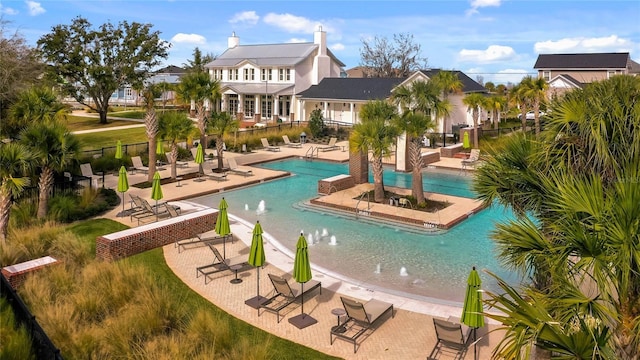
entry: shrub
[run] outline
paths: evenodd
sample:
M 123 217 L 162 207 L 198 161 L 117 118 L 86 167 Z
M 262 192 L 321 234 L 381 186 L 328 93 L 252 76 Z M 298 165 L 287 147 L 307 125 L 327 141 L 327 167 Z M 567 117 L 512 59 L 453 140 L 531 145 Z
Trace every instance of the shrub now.
M 4 297 L 0 297 L 0 338 L 2 345 L 0 348 L 0 359 L 24 359 L 26 360 L 35 359 L 35 354 L 33 353 L 31 339 L 24 325 L 19 325 L 16 321 L 13 312 Z
M 309 123 L 310 132 L 313 137 L 320 137 L 325 135 L 325 127 L 321 109 L 316 109 L 311 112 Z

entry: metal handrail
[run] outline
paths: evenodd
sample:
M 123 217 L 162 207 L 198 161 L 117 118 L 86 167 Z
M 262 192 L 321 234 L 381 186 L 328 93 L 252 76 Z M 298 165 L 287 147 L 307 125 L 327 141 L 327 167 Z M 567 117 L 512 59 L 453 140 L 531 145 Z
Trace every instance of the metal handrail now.
M 367 197 L 367 211 L 370 211 L 370 203 L 369 192 L 363 192 L 360 196 L 355 208 L 356 219 L 358 216 L 359 212 L 358 210 L 359 204 L 362 200 L 365 194 Z
M 310 147 L 307 151 L 305 155 L 305 158 L 308 159 L 313 159 L 314 152 L 317 152 L 317 157 L 319 156 L 319 149 L 318 147 L 310 146 Z M 318 151 L 316 151 L 317 149 Z

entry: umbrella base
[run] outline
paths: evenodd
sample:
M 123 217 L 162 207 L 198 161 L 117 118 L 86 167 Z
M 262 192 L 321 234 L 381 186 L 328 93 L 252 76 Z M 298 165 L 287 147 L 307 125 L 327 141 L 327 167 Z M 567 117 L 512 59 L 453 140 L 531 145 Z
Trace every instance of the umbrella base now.
M 255 309 L 258 309 L 264 302 L 268 301 L 268 299 L 262 296 L 258 296 L 254 297 L 245 301 L 245 304 Z
M 293 317 L 288 320 L 290 323 L 300 329 L 302 329 L 317 323 L 318 321 L 309 315 L 303 313 L 301 314 Z

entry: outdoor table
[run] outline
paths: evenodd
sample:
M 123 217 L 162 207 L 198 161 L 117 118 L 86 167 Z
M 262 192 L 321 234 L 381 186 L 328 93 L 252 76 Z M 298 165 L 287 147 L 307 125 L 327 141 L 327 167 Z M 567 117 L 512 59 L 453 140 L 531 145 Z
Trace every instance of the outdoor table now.
M 176 177 L 177 183 L 176 187 L 180 187 L 182 186 L 180 182 L 183 178 L 181 177 Z
M 235 278 L 229 281 L 231 282 L 229 283 L 236 284 L 242 283 L 243 280 L 238 278 L 237 276 L 238 272 L 243 266 L 242 264 L 239 264 L 235 265 L 229 266 L 231 267 L 229 268 L 235 272 Z
M 342 333 L 346 331 L 346 330 L 340 323 L 340 317 L 346 315 L 346 311 L 342 308 L 335 308 L 330 312 L 334 315 L 337 316 L 337 325 L 332 327 L 331 331 L 335 333 Z

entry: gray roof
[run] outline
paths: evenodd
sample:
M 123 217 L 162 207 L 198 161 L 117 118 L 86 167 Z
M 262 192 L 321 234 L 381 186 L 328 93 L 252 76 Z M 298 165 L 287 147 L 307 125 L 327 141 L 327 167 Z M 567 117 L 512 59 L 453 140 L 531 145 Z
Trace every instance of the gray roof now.
M 248 61 L 258 66 L 293 66 L 306 59 L 317 49 L 318 45 L 311 43 L 287 43 L 283 44 L 247 45 L 241 45 L 228 49 L 216 59 L 204 66 L 208 68 L 223 67 L 231 67 L 236 66 L 244 61 Z M 345 66 L 329 50 L 328 55 L 340 66 Z
M 149 77 L 146 81 L 146 82 L 154 84 L 160 83 L 164 82 L 170 84 L 176 84 L 180 82 L 180 76 L 176 75 L 156 75 Z
M 488 92 L 488 90 L 484 87 L 461 71 L 455 70 L 429 69 L 428 69 L 418 71 L 430 78 L 431 79 L 438 73 L 442 71 L 449 71 L 455 73 L 460 81 L 461 81 L 463 86 L 461 90 L 463 93 L 484 92 Z
M 389 97 L 392 89 L 407 78 L 324 78 L 318 85 L 314 85 L 307 89 L 297 94 L 300 98 L 315 99 L 363 100 L 364 101 L 380 99 L 385 99 Z
M 622 69 L 626 68 L 630 59 L 629 53 L 583 53 L 579 54 L 540 54 L 534 66 L 534 69 Z

